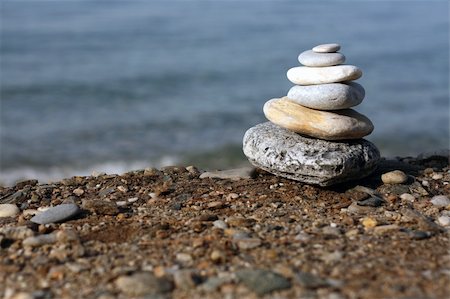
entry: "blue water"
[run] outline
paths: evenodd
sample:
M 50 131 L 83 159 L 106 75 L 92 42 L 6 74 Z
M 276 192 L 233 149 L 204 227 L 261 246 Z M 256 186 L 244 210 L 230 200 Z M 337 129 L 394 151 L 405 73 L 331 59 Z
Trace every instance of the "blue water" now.
M 449 5 L 447 1 L 371 1 L 305 2 L 252 2 L 230 1 L 206 2 L 160 2 L 128 1 L 106 2 L 70 1 L 2 1 L 1 5 L 0 100 L 1 149 L 0 156 L 0 182 L 8 183 L 20 178 L 33 177 L 44 179 L 89 173 L 93 170 L 115 172 L 146 166 L 188 162 L 194 156 L 198 162 L 220 162 L 218 166 L 225 167 L 233 161 L 242 159 L 238 153 L 241 140 L 246 129 L 264 120 L 262 105 L 270 98 L 284 96 L 292 85 L 284 75 L 289 68 L 298 65 L 297 54 L 319 43 L 340 42 L 348 64 L 358 65 L 365 73 L 358 82 L 366 88 L 366 99 L 355 109 L 371 118 L 376 130 L 368 138 L 378 146 L 384 156 L 412 155 L 449 146 Z

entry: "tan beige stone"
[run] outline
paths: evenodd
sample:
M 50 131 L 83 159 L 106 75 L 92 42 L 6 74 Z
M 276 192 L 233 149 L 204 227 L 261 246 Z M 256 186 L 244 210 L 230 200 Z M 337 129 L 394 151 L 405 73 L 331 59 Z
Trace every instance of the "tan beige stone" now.
M 346 109 L 332 112 L 316 110 L 304 107 L 294 102 L 287 97 L 271 99 L 266 102 L 263 109 L 266 118 L 275 124 L 292 131 L 302 134 L 326 140 L 340 140 L 361 138 L 369 134 L 373 131 L 373 125 L 369 119 L 363 115 L 351 109 Z

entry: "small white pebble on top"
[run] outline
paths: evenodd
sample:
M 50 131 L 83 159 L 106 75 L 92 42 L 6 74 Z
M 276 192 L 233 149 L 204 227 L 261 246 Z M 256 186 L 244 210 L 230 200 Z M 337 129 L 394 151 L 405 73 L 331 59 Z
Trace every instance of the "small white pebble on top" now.
M 335 43 L 331 43 L 327 44 L 321 44 L 316 46 L 311 50 L 317 53 L 333 53 L 339 51 L 341 47 L 339 44 Z

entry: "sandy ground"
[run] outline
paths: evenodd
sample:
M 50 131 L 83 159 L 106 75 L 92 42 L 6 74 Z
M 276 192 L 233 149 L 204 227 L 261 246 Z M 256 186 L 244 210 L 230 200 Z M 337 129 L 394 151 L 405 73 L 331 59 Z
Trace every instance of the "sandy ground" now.
M 35 181 L 22 182 L 12 187 L 0 187 L 0 203 L 14 203 L 21 209 L 17 216 L 0 218 L 0 297 L 9 298 L 296 298 L 448 298 L 450 291 L 449 227 L 441 220 L 450 215 L 450 206 L 435 205 L 431 200 L 438 195 L 450 196 L 450 176 L 448 158 L 436 156 L 425 159 L 409 158 L 384 161 L 377 172 L 363 180 L 330 188 L 321 188 L 277 177 L 257 170 L 253 177 L 238 180 L 210 178 L 199 179 L 200 172 L 194 167 L 171 167 L 130 172 L 122 175 L 102 175 L 86 177 L 75 177 L 50 184 L 39 184 Z M 36 225 L 29 220 L 37 210 L 63 203 L 76 203 L 83 211 L 74 218 L 57 224 Z M 380 174 L 397 169 L 409 174 L 409 180 L 403 184 L 382 184 Z

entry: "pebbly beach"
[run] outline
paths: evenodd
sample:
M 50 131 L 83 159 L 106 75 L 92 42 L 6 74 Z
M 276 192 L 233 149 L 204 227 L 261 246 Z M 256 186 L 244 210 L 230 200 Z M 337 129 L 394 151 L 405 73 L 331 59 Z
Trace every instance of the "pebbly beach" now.
M 449 294 L 449 276 L 450 256 L 448 252 L 450 221 L 450 171 L 447 154 L 435 153 L 392 160 L 382 158 L 378 170 L 363 179 L 325 188 L 279 177 L 255 168 L 205 172 L 193 166 L 178 166 L 133 171 L 120 175 L 98 173 L 92 176 L 74 177 L 48 184 L 31 180 L 20 182 L 11 187 L 0 187 L 0 295 L 5 298 L 322 298 L 441 298 Z

